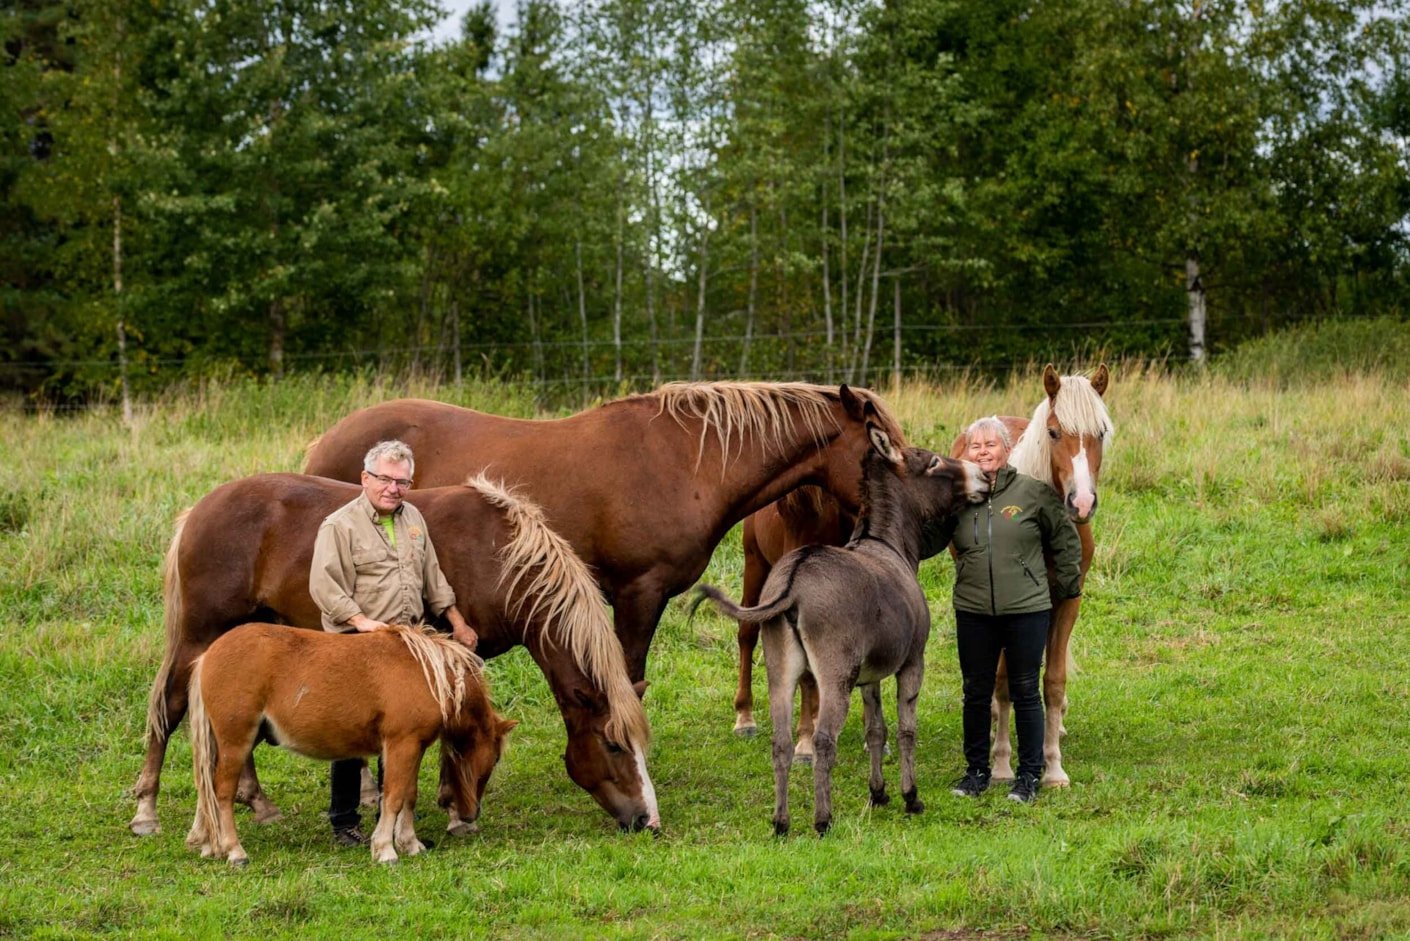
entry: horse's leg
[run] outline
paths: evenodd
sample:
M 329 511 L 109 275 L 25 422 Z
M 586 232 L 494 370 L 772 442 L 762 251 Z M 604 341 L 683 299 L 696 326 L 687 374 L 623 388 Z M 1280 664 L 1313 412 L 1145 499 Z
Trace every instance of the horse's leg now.
M 1063 720 L 1067 707 L 1066 687 L 1068 675 L 1069 643 L 1074 624 L 1080 611 L 1081 597 L 1062 601 L 1054 609 L 1049 633 L 1043 678 L 1045 714 L 1043 785 L 1050 787 L 1067 787 L 1071 781 L 1062 766 L 1061 737 L 1065 732 Z
M 635 683 L 645 679 L 646 663 L 651 643 L 668 599 L 654 580 L 641 579 L 620 590 L 613 598 L 614 624 L 617 635 L 622 645 L 630 680 Z
M 825 678 L 819 681 L 819 698 L 816 727 L 813 737 L 815 754 L 814 773 L 814 829 L 822 836 L 830 829 L 832 819 L 832 776 L 837 754 L 837 738 L 844 723 L 850 703 L 851 682 L 849 678 L 841 681 Z
M 225 857 L 231 865 L 242 866 L 248 862 L 248 858 L 239 841 L 234 815 L 235 798 L 244 765 L 248 757 L 248 750 L 232 746 L 220 747 L 226 743 L 218 741 L 217 747 L 218 751 L 214 779 L 214 788 L 216 797 L 218 832 L 212 842 L 214 855 Z
M 1008 686 L 1007 665 L 1005 656 L 1001 653 L 996 672 L 995 689 L 991 705 L 991 715 L 994 726 L 991 779 L 995 781 L 1011 781 L 1014 777 L 1011 763 L 1012 753 L 1012 745 L 1010 733 L 1010 718 L 1012 706 Z
M 384 739 L 380 759 L 383 763 L 383 784 L 380 816 L 371 837 L 370 846 L 374 861 L 380 863 L 395 863 L 398 859 L 395 847 L 395 841 L 399 814 L 405 805 L 407 788 L 406 771 L 401 760 L 395 756 L 403 746 L 399 743 Z M 409 784 L 414 789 L 414 780 Z
M 923 647 L 897 673 L 897 707 L 898 731 L 897 735 L 901 766 L 901 787 L 907 813 L 916 814 L 923 812 L 925 804 L 919 799 L 915 770 L 915 755 L 917 739 L 917 700 L 923 681 L 924 665 Z
M 866 746 L 870 756 L 870 773 L 869 780 L 870 800 L 871 806 L 883 806 L 889 803 L 889 797 L 886 793 L 882 767 L 882 757 L 887 735 L 887 730 L 881 704 L 879 682 L 861 686 Z
M 810 671 L 802 675 L 799 685 L 799 695 L 800 705 L 797 729 L 795 733 L 796 743 L 794 751 L 794 761 L 803 764 L 812 764 L 815 757 L 814 741 L 819 705 L 819 694 L 817 680 Z
M 254 814 L 255 823 L 266 824 L 280 820 L 282 815 L 277 806 L 272 803 L 263 791 L 258 779 L 252 749 L 244 764 L 235 796 L 236 801 L 249 807 Z
M 757 733 L 757 727 L 753 714 L 752 675 L 753 656 L 759 639 L 759 624 L 740 620 L 738 624 L 737 639 L 739 655 L 739 668 L 737 688 L 734 700 L 736 715 L 734 734 L 753 738 Z M 750 529 L 747 525 L 744 534 L 744 564 L 743 589 L 740 606 L 749 607 L 756 605 L 764 582 L 770 570 L 770 565 L 759 551 Z
M 128 826 L 135 835 L 150 835 L 161 832 L 156 810 L 161 773 L 170 736 L 185 716 L 188 706 L 188 686 L 191 664 L 202 651 L 183 644 L 176 651 L 164 683 L 159 673 L 149 697 L 148 722 L 145 761 L 132 793 L 137 802 L 137 811 Z
M 424 751 L 420 750 L 419 745 L 413 740 L 408 748 L 387 751 L 389 761 L 398 762 L 405 782 L 402 807 L 395 819 L 393 834 L 395 848 L 403 854 L 410 856 L 424 852 L 426 848 L 419 840 L 415 832 L 414 822 L 419 768 Z M 384 769 L 384 778 L 390 774 L 390 769 Z
M 793 742 L 791 736 L 793 694 L 798 681 L 806 666 L 806 657 L 802 647 L 793 631 L 785 628 L 781 622 L 771 622 L 761 627 L 769 695 L 775 792 L 774 831 L 777 836 L 787 835 L 790 825 L 788 802 L 789 775 L 793 756 Z

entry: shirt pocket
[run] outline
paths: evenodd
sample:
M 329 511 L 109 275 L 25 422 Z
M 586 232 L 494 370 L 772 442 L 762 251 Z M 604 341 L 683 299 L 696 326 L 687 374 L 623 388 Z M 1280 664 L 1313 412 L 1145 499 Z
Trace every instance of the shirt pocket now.
M 360 572 L 377 568 L 381 563 L 385 563 L 390 555 L 386 546 L 378 544 L 369 544 L 361 546 L 353 545 L 351 552 L 352 561 L 356 569 Z

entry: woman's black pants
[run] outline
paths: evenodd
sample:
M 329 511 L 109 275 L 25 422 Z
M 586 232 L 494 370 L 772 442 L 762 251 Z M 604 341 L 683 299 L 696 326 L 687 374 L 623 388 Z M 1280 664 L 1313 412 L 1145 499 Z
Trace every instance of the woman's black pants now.
M 991 702 L 1000 653 L 1005 653 L 1010 696 L 1016 721 L 1018 760 L 1017 773 L 1040 777 L 1043 770 L 1044 713 L 1040 685 L 1040 674 L 1051 618 L 1051 610 L 1025 614 L 987 615 L 956 610 L 956 630 L 959 659 L 963 680 L 963 702 L 962 719 L 965 757 L 969 770 L 989 769 L 990 763 Z

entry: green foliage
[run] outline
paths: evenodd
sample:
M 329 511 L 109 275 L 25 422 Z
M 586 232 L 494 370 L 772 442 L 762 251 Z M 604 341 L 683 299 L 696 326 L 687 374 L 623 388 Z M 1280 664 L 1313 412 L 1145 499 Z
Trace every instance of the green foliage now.
M 164 832 L 147 840 L 126 834 L 148 687 L 161 655 L 160 564 L 174 515 L 220 482 L 249 472 L 297 468 L 307 440 L 354 407 L 400 395 L 429 395 L 508 414 L 533 415 L 534 386 L 438 386 L 369 377 L 206 382 L 170 392 L 125 429 L 112 411 L 61 417 L 0 415 L 0 442 L 26 466 L 0 500 L 0 522 L 24 505 L 25 527 L 0 526 L 0 782 L 17 811 L 0 815 L 0 933 L 44 937 L 87 935 L 338 937 L 364 932 L 501 938 L 592 937 L 1381 937 L 1410 933 L 1406 840 L 1410 655 L 1395 641 L 1410 615 L 1402 576 L 1410 562 L 1410 393 L 1401 376 L 1345 374 L 1287 387 L 1208 372 L 1177 377 L 1118 366 L 1108 398 L 1118 429 L 1104 460 L 1096 555 L 1076 632 L 1065 757 L 1074 785 L 1021 809 L 994 793 L 974 803 L 949 797 L 945 786 L 961 772 L 959 693 L 946 557 L 921 567 L 935 622 L 920 709 L 919 785 L 928 810 L 919 817 L 868 807 L 858 709 L 843 730 L 835 779 L 838 821 L 829 837 L 772 838 L 769 742 L 731 736 L 735 625 L 704 609 L 689 623 L 680 600 L 670 604 L 653 646 L 646 702 L 655 733 L 650 765 L 666 825 L 661 838 L 621 835 L 562 771 L 563 722 L 537 669 L 522 650 L 489 662 L 496 707 L 522 722 L 488 791 L 478 836 L 448 839 L 433 801 L 435 765 L 423 767 L 420 831 L 439 843 L 429 855 L 379 869 L 364 852 L 334 849 L 323 816 L 328 774 L 321 764 L 262 747 L 260 777 L 286 817 L 267 828 L 237 815 L 252 867 L 242 873 L 192 855 L 181 843 L 194 803 L 185 735 L 172 739 L 159 807 Z M 1042 393 L 1037 371 L 1003 384 L 951 380 L 939 389 L 910 383 L 890 399 L 912 439 L 939 445 L 974 414 L 1027 414 Z M 743 560 L 736 533 L 723 542 L 703 578 L 737 594 Z M 800 767 L 791 780 L 797 809 L 811 807 L 811 776 Z M 762 670 L 754 690 L 765 719 Z
M 1245 343 L 1220 360 L 1217 367 L 1220 374 L 1248 381 L 1270 381 L 1286 385 L 1297 385 L 1348 374 L 1374 374 L 1389 378 L 1404 377 L 1410 370 L 1410 322 L 1398 317 L 1383 317 L 1366 320 L 1327 320 L 1283 330 Z

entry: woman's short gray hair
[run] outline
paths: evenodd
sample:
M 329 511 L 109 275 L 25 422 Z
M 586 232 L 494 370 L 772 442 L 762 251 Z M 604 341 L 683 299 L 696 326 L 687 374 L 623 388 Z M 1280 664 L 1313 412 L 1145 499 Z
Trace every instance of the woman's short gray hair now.
M 966 430 L 966 444 L 968 444 L 975 434 L 990 431 L 996 433 L 1004 445 L 1006 450 L 1012 450 L 1012 442 L 1010 433 L 1006 425 L 996 416 L 987 416 L 974 421 Z
M 386 440 L 377 443 L 368 451 L 364 459 L 364 470 L 369 473 L 374 473 L 377 461 L 384 459 L 393 463 L 407 462 L 409 466 L 411 474 L 414 478 L 415 463 L 411 448 L 405 443 L 399 440 Z

